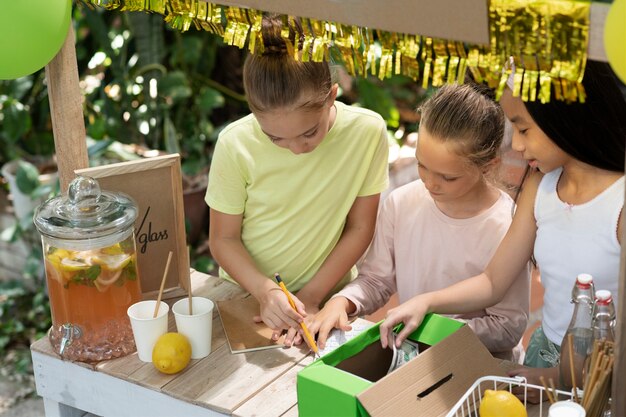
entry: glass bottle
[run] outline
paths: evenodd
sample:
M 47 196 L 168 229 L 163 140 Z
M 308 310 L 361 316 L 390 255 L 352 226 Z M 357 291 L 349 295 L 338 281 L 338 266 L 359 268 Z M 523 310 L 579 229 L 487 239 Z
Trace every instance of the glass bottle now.
M 593 279 L 591 275 L 587 274 L 579 274 L 572 291 L 572 303 L 574 303 L 574 309 L 570 323 L 561 344 L 560 359 L 560 371 L 561 381 L 565 389 L 569 389 L 573 387 L 571 367 L 573 363 L 576 386 L 581 388 L 583 384 L 583 369 L 586 357 L 591 352 L 593 344 L 592 321 L 592 317 L 594 301 L 594 294 Z M 571 346 L 569 341 L 571 337 Z
M 614 333 L 615 309 L 611 292 L 607 290 L 599 290 L 595 292 L 595 299 L 593 325 L 593 339 L 596 340 L 614 341 L 615 339 Z
M 613 301 L 611 292 L 607 290 L 599 290 L 595 292 L 595 302 L 593 312 L 593 317 L 592 326 L 594 343 L 597 341 L 605 341 L 614 342 L 615 340 L 614 328 L 615 322 L 615 307 Z M 604 408 L 604 412 L 602 413 L 602 417 L 611 417 L 611 409 L 610 398 Z M 592 366 L 590 362 L 587 366 Z

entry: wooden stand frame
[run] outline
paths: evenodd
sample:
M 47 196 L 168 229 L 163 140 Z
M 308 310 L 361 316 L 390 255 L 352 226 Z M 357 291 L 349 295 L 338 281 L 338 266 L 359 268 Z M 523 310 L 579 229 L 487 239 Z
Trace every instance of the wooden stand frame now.
M 46 68 L 52 120 L 59 170 L 61 189 L 64 193 L 69 183 L 73 178 L 75 169 L 88 167 L 88 162 L 82 101 L 78 83 L 78 74 L 74 41 L 74 32 L 71 26 L 67 38 L 61 50 Z M 626 312 L 624 302 L 619 302 L 618 307 L 616 333 L 617 340 L 613 375 L 612 414 L 618 416 L 626 416 L 626 397 L 618 387 L 626 387 Z M 594 3 L 592 9 L 591 48 L 589 56 L 598 60 L 606 60 L 603 47 L 598 45 L 604 21 L 594 20 L 594 15 L 599 18 L 606 15 L 604 12 L 608 6 Z M 621 258 L 619 290 L 623 300 L 626 289 L 626 236 L 623 236 Z M 357 13 L 360 7 L 367 7 L 367 1 L 350 4 L 355 14 L 359 15 L 364 13 Z M 251 7 L 251 1 L 238 1 L 240 7 Z M 457 7 L 464 7 L 461 3 Z

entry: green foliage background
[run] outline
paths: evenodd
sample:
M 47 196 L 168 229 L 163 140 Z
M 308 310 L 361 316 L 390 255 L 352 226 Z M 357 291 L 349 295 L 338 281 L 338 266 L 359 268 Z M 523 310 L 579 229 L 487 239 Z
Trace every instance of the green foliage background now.
M 214 144 L 221 129 L 227 124 L 249 112 L 242 88 L 241 73 L 246 51 L 223 44 L 219 37 L 193 30 L 183 33 L 169 29 L 159 15 L 127 12 L 120 13 L 88 8 L 79 2 L 72 13 L 76 37 L 76 53 L 91 166 L 137 158 L 151 150 L 181 154 L 183 174 L 187 187 L 201 185 L 206 178 Z M 18 219 L 15 226 L 1 231 L 0 238 L 6 242 L 25 241 L 31 248 L 23 278 L 17 281 L 0 281 L 0 374 L 20 378 L 32 376 L 28 344 L 43 336 L 51 324 L 39 240 L 30 218 Z M 44 69 L 33 74 L 12 81 L 0 81 L 0 165 L 15 159 L 26 161 L 20 167 L 21 188 L 34 198 L 43 193 L 53 194 L 59 190 L 43 189 L 37 181 L 37 168 L 54 157 L 54 144 Z M 426 94 L 409 79 L 396 77 L 382 82 L 373 78 L 343 81 L 342 101 L 376 110 L 386 119 L 390 130 L 408 133 L 416 129 L 413 109 Z M 215 267 L 202 238 L 190 243 L 192 267 L 210 273 Z

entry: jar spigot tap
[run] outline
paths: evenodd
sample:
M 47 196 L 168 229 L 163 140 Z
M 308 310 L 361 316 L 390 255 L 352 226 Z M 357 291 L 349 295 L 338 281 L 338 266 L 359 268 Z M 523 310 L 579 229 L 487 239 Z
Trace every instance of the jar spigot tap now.
M 63 335 L 60 346 L 59 354 L 62 356 L 66 348 L 71 344 L 73 340 L 82 336 L 82 331 L 79 327 L 70 323 L 66 323 L 61 326 L 61 330 Z

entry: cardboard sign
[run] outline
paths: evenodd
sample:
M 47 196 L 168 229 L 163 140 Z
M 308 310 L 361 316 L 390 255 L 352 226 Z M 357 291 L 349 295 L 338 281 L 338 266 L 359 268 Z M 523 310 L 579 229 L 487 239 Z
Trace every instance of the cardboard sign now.
M 164 298 L 174 297 L 184 295 L 184 289 L 188 288 L 190 273 L 184 218 L 184 211 L 182 195 L 182 184 L 179 154 L 168 155 L 83 169 L 75 170 L 75 174 L 96 178 L 102 190 L 113 192 L 123 192 L 132 197 L 138 205 L 138 217 L 135 223 L 136 246 L 138 263 L 138 271 L 140 275 L 143 298 L 154 298 L 159 289 L 169 251 L 173 252 L 172 258 L 165 284 Z

